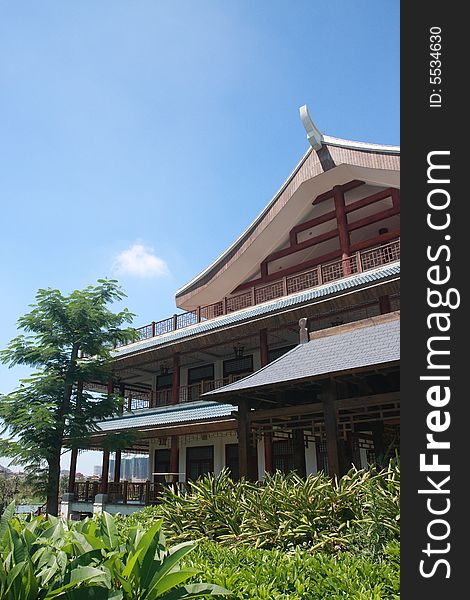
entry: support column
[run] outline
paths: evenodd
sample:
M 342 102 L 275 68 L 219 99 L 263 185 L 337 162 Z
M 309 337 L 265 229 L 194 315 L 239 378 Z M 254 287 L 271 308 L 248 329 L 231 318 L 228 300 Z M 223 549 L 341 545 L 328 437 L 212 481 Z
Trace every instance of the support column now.
M 180 353 L 175 353 L 173 357 L 173 368 L 172 385 L 171 404 L 177 404 L 179 401 L 180 374 Z
M 68 493 L 73 495 L 75 485 L 77 465 L 78 452 L 78 448 L 72 448 L 71 450 L 70 465 L 68 485 Z
M 170 472 L 175 473 L 179 472 L 178 463 L 179 465 L 178 446 L 178 436 L 171 436 L 170 457 Z M 174 475 L 172 479 L 174 483 L 178 481 L 178 475 Z
M 114 474 L 114 478 L 113 476 L 114 483 L 119 483 L 120 481 L 121 464 L 122 460 L 122 451 L 118 449 L 115 453 Z
M 239 472 L 240 478 L 243 477 L 248 478 L 249 470 L 249 435 L 248 412 L 247 400 L 243 399 L 239 401 L 237 414 L 238 426 L 238 440 L 239 462 Z
M 391 308 L 390 299 L 389 295 L 379 296 L 379 305 L 380 313 L 383 314 L 391 312 Z
M 108 450 L 103 450 L 102 465 L 102 474 L 101 478 L 102 480 L 102 487 L 101 494 L 107 494 L 108 492 L 109 466 L 109 462 L 110 454 Z
M 372 424 L 370 428 L 372 432 L 374 445 L 374 450 L 377 464 L 382 465 L 384 460 L 385 455 L 384 432 L 384 426 L 382 422 L 377 422 Z
M 70 466 L 68 486 L 68 493 L 73 495 L 75 485 L 77 465 L 78 452 L 77 448 L 71 448 Z M 83 381 L 78 381 L 77 388 L 76 413 L 78 413 L 80 409 L 80 404 L 82 399 L 83 387 Z
M 345 210 L 345 204 L 344 193 L 341 186 L 334 186 L 333 190 L 336 216 L 341 253 L 342 253 L 343 267 L 343 273 L 345 276 L 351 274 L 351 266 L 349 261 L 350 253 L 350 240 L 349 236 L 347 218 Z
M 306 478 L 306 464 L 305 449 L 304 434 L 303 430 L 296 429 L 292 431 L 293 450 L 294 456 L 294 467 L 300 477 Z
M 121 415 L 124 411 L 125 397 L 125 385 L 124 383 L 120 383 L 119 388 L 119 394 L 122 399 L 120 405 L 119 412 Z
M 267 366 L 268 362 L 268 348 L 267 333 L 267 329 L 265 328 L 260 330 L 259 334 L 260 344 L 260 363 L 261 367 Z
M 334 381 L 329 380 L 324 385 L 321 396 L 322 400 L 325 426 L 329 477 L 340 476 L 339 453 L 339 441 L 337 417 L 336 404 L 336 391 Z
M 265 468 L 265 473 L 274 473 L 273 454 L 273 444 L 272 433 L 267 433 L 263 436 L 264 446 Z

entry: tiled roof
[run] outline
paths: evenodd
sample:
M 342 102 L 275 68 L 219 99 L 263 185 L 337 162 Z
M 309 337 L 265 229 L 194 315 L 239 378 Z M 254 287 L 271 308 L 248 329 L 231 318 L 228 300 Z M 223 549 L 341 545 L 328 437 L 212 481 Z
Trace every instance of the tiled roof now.
M 119 358 L 137 352 L 180 340 L 262 316 L 319 299 L 358 287 L 396 276 L 400 275 L 400 263 L 390 265 L 351 276 L 308 290 L 280 298 L 196 324 L 159 336 L 142 340 L 115 350 L 112 356 Z
M 197 401 L 189 403 L 157 408 L 140 410 L 137 412 L 125 414 L 121 417 L 110 419 L 97 423 L 99 430 L 104 432 L 109 431 L 123 430 L 141 428 L 149 426 L 169 425 L 177 423 L 200 421 L 225 417 L 229 417 L 231 413 L 234 409 L 232 405 L 227 405 L 212 401 Z
M 328 374 L 398 361 L 400 357 L 400 322 L 397 314 L 393 313 L 385 320 L 380 317 L 365 320 L 343 328 L 339 327 L 336 335 L 332 330 L 330 333 L 313 339 L 306 343 L 297 346 L 276 360 L 254 373 L 238 381 L 203 395 L 208 398 L 225 398 L 230 394 L 271 385 L 312 378 Z

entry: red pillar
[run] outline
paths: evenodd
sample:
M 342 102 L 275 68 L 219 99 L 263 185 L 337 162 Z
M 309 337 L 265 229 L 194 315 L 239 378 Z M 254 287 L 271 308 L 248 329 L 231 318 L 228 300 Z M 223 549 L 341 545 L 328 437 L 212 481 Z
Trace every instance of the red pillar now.
M 106 495 L 108 491 L 109 469 L 109 454 L 110 454 L 108 450 L 103 450 L 102 467 L 102 477 L 101 475 L 102 483 L 102 488 L 101 493 Z
M 179 472 L 178 461 L 178 436 L 171 436 L 170 459 L 170 472 L 175 473 Z M 174 474 L 173 478 L 173 482 L 178 482 L 178 476 Z
M 260 330 L 259 334 L 260 342 L 260 359 L 261 367 L 265 367 L 268 363 L 268 348 L 267 333 L 267 329 L 265 328 Z
M 172 384 L 172 388 L 171 403 L 176 405 L 179 401 L 180 374 L 180 353 L 175 353 L 173 357 L 173 369 Z
M 75 485 L 77 464 L 78 452 L 78 448 L 71 448 L 70 466 L 68 488 L 68 493 L 74 493 L 74 489 Z M 76 408 L 77 414 L 80 409 L 80 403 L 82 398 L 83 386 L 83 381 L 79 381 L 77 387 L 77 393 Z
M 125 395 L 125 385 L 124 383 L 120 383 L 119 388 L 119 394 L 122 399 L 120 405 L 119 412 L 121 415 L 124 411 Z
M 119 483 L 120 481 L 121 464 L 122 456 L 122 451 L 118 449 L 115 453 L 114 474 L 114 483 Z
M 71 452 L 70 463 L 69 477 L 68 486 L 68 493 L 74 493 L 75 482 L 76 478 L 77 461 L 78 453 L 78 449 L 72 448 Z
M 347 218 L 345 210 L 345 204 L 344 193 L 341 186 L 334 186 L 333 190 L 334 194 L 334 199 L 339 239 L 343 262 L 343 273 L 345 276 L 351 274 L 351 267 L 349 259 L 350 255 L 350 242 L 348 228 Z
M 322 392 L 322 398 L 326 438 L 328 462 L 328 474 L 332 477 L 340 475 L 339 454 L 339 440 L 337 416 L 336 405 L 336 390 L 334 381 L 329 380 L 324 386 Z
M 239 473 L 240 477 L 249 478 L 249 452 L 250 454 L 249 440 L 248 406 L 246 400 L 240 400 L 237 413 L 238 439 L 239 463 Z

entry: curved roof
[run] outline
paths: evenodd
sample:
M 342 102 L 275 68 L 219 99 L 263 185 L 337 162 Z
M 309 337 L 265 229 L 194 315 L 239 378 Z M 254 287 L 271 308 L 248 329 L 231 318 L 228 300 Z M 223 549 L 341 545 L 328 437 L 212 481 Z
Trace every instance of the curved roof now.
M 207 304 L 212 300 L 196 298 L 209 284 L 213 284 L 218 279 L 219 289 L 215 293 L 216 299 L 233 291 L 225 289 L 226 281 L 222 281 L 225 271 L 250 251 L 253 245 L 275 219 L 288 202 L 295 196 L 301 196 L 301 187 L 308 182 L 315 182 L 305 193 L 309 197 L 323 193 L 335 185 L 345 183 L 354 178 L 387 186 L 398 187 L 399 158 L 400 150 L 399 146 L 381 145 L 342 139 L 324 135 L 322 147 L 316 152 L 312 147 L 306 152 L 279 190 L 263 210 L 228 249 L 224 252 L 210 265 L 176 292 L 176 305 L 189 311 L 198 305 Z M 294 220 L 306 203 L 304 197 L 292 210 Z

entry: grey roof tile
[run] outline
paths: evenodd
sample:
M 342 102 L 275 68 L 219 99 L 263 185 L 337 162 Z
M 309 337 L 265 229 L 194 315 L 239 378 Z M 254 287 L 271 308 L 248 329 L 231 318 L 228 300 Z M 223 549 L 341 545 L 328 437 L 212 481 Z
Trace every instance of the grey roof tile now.
M 283 309 L 292 307 L 357 287 L 391 277 L 400 275 L 400 263 L 392 265 L 365 272 L 308 290 L 251 307 L 177 330 L 169 333 L 139 341 L 117 349 L 113 353 L 113 358 L 119 358 L 137 352 L 149 349 L 224 327 L 247 320 L 276 312 Z
M 125 414 L 121 417 L 110 419 L 97 423 L 99 430 L 104 432 L 111 431 L 132 429 L 150 426 L 167 425 L 226 417 L 230 416 L 231 412 L 234 410 L 232 405 L 227 405 L 212 401 L 204 401 L 204 400 L 169 406 L 150 409 L 145 409 Z
M 400 357 L 399 341 L 400 329 L 400 322 L 398 318 L 384 322 L 369 321 L 369 326 L 362 326 L 352 330 L 342 332 L 338 328 L 338 333 L 318 338 L 297 346 L 271 363 L 254 373 L 238 381 L 204 394 L 208 399 L 220 397 L 224 398 L 228 394 L 280 383 L 316 377 L 330 373 L 338 372 L 397 361 Z

